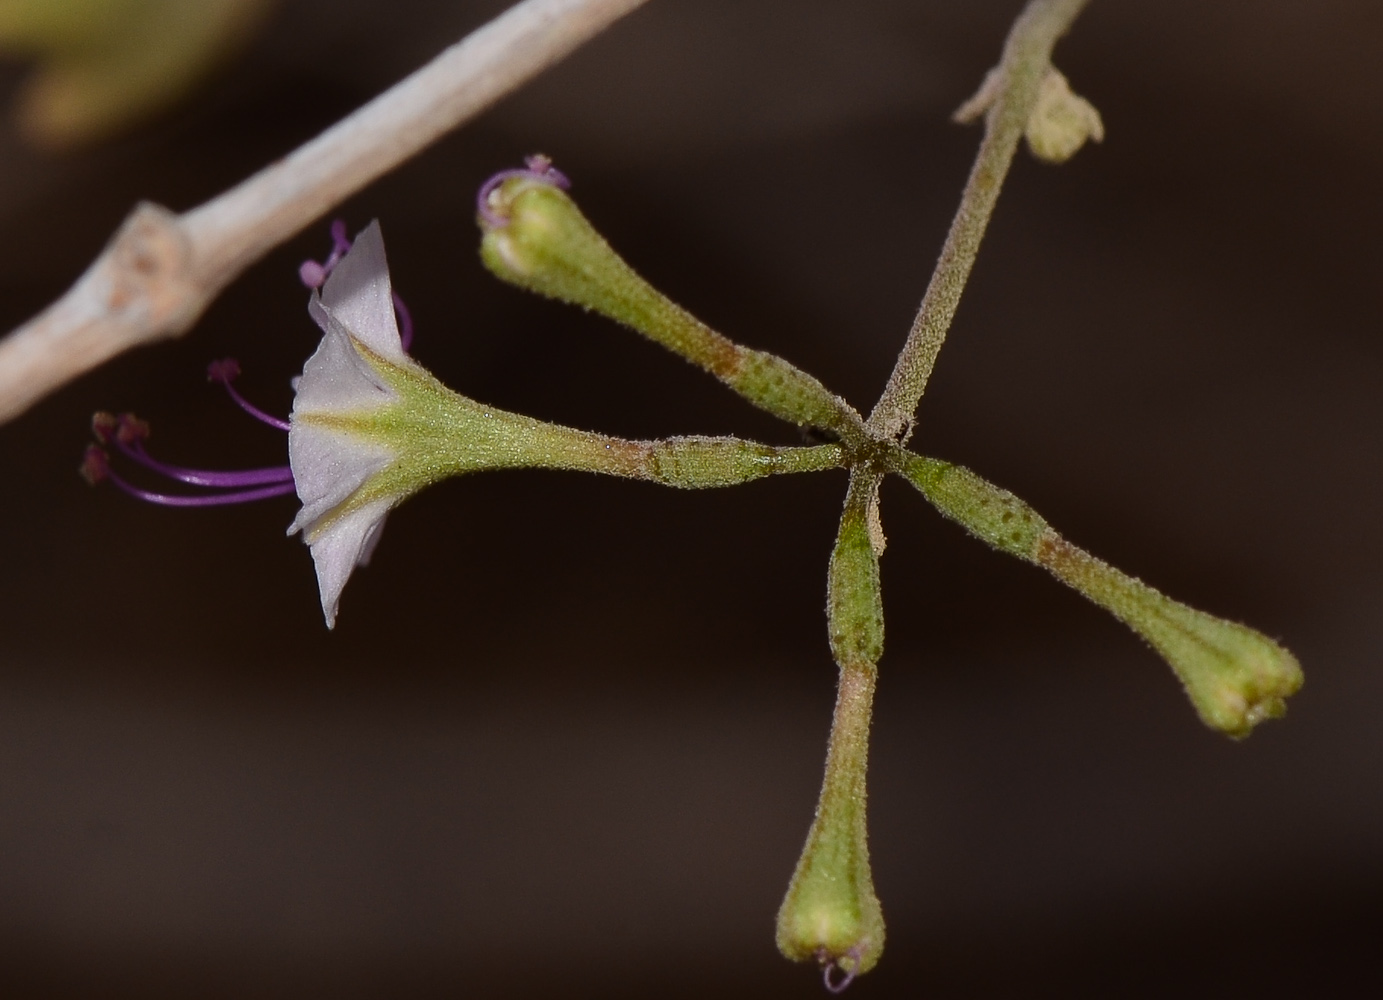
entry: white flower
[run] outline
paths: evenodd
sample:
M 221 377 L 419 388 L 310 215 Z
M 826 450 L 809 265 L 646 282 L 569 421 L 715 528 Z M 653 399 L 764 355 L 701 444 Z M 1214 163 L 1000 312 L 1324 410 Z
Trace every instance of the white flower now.
M 384 435 L 371 433 L 370 421 L 400 399 L 361 350 L 392 364 L 410 364 L 400 341 L 380 227 L 376 221 L 359 234 L 350 250 L 339 260 L 319 293 L 314 292 L 308 311 L 325 333 L 318 349 L 307 361 L 302 375 L 296 382 L 289 434 L 289 460 L 302 508 L 288 530 L 290 535 L 301 530 L 314 560 L 323 610 L 328 628 L 334 625 L 340 595 L 354 567 L 367 563 L 380 536 L 387 512 L 403 498 L 399 495 L 372 496 L 361 489 L 399 457 Z

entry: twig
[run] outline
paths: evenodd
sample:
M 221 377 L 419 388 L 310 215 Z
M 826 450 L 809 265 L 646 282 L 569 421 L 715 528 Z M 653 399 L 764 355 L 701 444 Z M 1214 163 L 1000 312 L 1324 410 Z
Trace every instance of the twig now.
M 1015 23 L 1006 42 L 1002 60 L 993 79 L 1000 89 L 986 117 L 986 132 L 937 265 L 907 339 L 885 389 L 868 420 L 870 431 L 894 439 L 910 425 L 960 300 L 997 198 L 1032 110 L 1055 43 L 1065 33 L 1088 0 L 1033 0 Z
M 328 210 L 550 66 L 647 0 L 523 0 L 298 150 L 212 200 L 180 216 L 152 204 L 138 205 L 91 267 L 62 298 L 0 342 L 0 423 L 13 418 L 54 389 L 131 347 L 186 332 L 217 294 L 248 266 Z

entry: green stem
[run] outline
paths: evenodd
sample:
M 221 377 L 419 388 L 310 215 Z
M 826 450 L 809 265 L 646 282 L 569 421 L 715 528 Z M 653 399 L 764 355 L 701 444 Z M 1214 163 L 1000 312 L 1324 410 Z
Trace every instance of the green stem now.
M 453 391 L 415 363 L 391 363 L 357 344 L 357 350 L 397 395 L 396 401 L 374 410 L 328 416 L 313 414 L 299 419 L 336 428 L 390 449 L 397 457 L 358 490 L 352 501 L 357 506 L 382 497 L 404 497 L 431 483 L 460 474 L 500 468 L 541 468 L 583 471 L 648 481 L 685 489 L 725 487 L 777 474 L 821 471 L 841 467 L 845 461 L 844 449 L 836 444 L 807 447 L 777 447 L 731 437 L 676 437 L 651 441 L 633 441 L 550 423 L 476 402 Z
M 942 513 L 991 546 L 1042 567 L 1124 622 L 1151 644 L 1173 668 L 1204 723 L 1237 739 L 1248 735 L 1256 724 L 1285 713 L 1285 699 L 1299 690 L 1304 677 L 1293 654 L 1257 631 L 1185 606 L 1062 539 L 1026 502 L 964 468 L 896 449 L 893 456 L 893 468 L 911 482 Z
M 1000 91 L 986 118 L 986 132 L 939 259 L 910 332 L 883 393 L 868 420 L 869 429 L 880 437 L 896 439 L 909 427 L 953 319 L 1003 183 L 1036 102 L 1042 79 L 1049 67 L 1051 54 L 1057 40 L 1066 32 L 1088 0 L 1032 0 L 1011 29 L 998 70 Z

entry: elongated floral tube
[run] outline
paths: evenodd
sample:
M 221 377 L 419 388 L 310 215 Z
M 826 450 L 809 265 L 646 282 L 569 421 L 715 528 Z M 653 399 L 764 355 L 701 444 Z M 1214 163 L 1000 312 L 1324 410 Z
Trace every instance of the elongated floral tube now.
M 708 372 L 756 406 L 795 424 L 827 429 L 848 443 L 864 441 L 863 421 L 853 409 L 813 377 L 776 355 L 743 347 L 711 329 L 652 287 L 613 251 L 562 189 L 538 179 L 519 176 L 504 181 L 490 192 L 485 214 L 478 218 L 483 231 L 480 256 L 487 267 L 501 279 L 533 292 L 588 308 L 636 330 Z
M 1040 566 L 1117 617 L 1145 639 L 1171 665 L 1204 723 L 1234 738 L 1245 738 L 1259 722 L 1285 714 L 1285 700 L 1300 688 L 1304 679 L 1299 663 L 1291 653 L 1254 629 L 1206 614 L 1175 601 L 1064 540 L 1027 503 L 960 466 L 899 451 L 895 453 L 897 468 L 941 513 L 993 547 Z
M 678 437 L 654 441 L 631 441 L 557 425 L 485 405 L 454 392 L 405 355 L 388 359 L 334 327 L 307 370 L 320 360 L 337 368 L 336 386 L 347 384 L 347 376 L 374 394 L 373 404 L 313 409 L 295 407 L 289 450 L 304 506 L 291 530 L 301 530 L 314 553 L 328 626 L 334 621 L 338 597 L 353 568 L 369 560 L 387 512 L 423 487 L 449 477 L 482 470 L 527 467 L 595 472 L 689 489 L 729 486 L 776 474 L 825 470 L 843 464 L 841 446 L 775 447 L 728 437 Z
M 478 403 L 449 389 L 414 361 L 403 347 L 380 227 L 372 222 L 334 263 L 330 274 L 309 303 L 309 311 L 324 331 L 322 341 L 295 384 L 295 402 L 288 427 L 291 479 L 303 505 L 289 530 L 304 534 L 316 566 L 324 616 L 329 628 L 334 622 L 340 595 L 354 568 L 369 562 L 389 511 L 417 490 L 446 477 L 487 469 L 530 467 L 582 470 L 651 481 L 682 488 L 729 486 L 773 474 L 834 468 L 844 461 L 840 445 L 781 449 L 733 438 L 681 437 L 657 441 L 629 441 L 552 424 Z
M 884 943 L 884 921 L 872 880 L 867 844 L 866 781 L 869 731 L 878 660 L 883 650 L 883 619 L 875 532 L 870 529 L 879 476 L 863 469 L 852 472 L 851 485 L 829 569 L 828 618 L 832 650 L 840 667 L 839 686 L 822 789 L 814 821 L 778 916 L 777 941 L 780 951 L 792 961 L 818 961 L 825 969 L 827 986 L 837 990 L 878 963 Z

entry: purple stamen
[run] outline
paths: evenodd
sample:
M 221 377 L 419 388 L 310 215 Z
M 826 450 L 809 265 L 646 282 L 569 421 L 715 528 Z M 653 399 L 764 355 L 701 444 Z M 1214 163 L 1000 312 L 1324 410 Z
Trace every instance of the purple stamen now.
M 142 500 L 164 506 L 185 507 L 201 507 L 245 503 L 290 494 L 296 489 L 292 480 L 276 482 L 257 488 L 199 495 L 164 494 L 146 490 L 135 486 L 119 475 L 110 467 L 108 457 L 98 445 L 89 445 L 79 471 L 92 485 L 108 480 L 128 494 Z
M 91 428 L 94 436 L 103 444 L 109 444 L 114 438 L 120 425 L 119 419 L 107 412 L 101 411 L 93 414 Z
M 268 467 L 238 471 L 201 470 L 175 466 L 160 461 L 150 456 L 140 441 L 132 444 L 117 440 L 117 445 L 123 453 L 138 463 L 169 478 L 192 485 L 220 488 L 238 488 L 292 482 L 292 472 L 289 466 Z
M 304 286 L 312 290 L 320 289 L 341 259 L 350 249 L 353 243 L 348 239 L 345 221 L 337 218 L 331 225 L 330 230 L 334 248 L 324 262 L 309 260 L 302 263 L 299 269 L 299 278 Z M 398 293 L 394 291 L 392 298 L 400 333 L 401 347 L 406 352 L 410 349 L 413 337 L 413 325 L 410 311 Z M 285 423 L 283 429 L 289 429 Z
M 332 266 L 351 249 L 352 241 L 348 238 L 345 220 L 338 218 L 332 222 L 329 232 L 333 242 L 333 252 L 330 259 Z
M 344 220 L 336 219 L 331 223 L 330 232 L 333 243 L 333 247 L 326 260 L 320 263 L 312 260 L 305 261 L 299 268 L 299 278 L 308 289 L 319 289 L 324 283 L 342 257 L 348 252 L 352 244 L 348 237 Z
M 289 422 L 273 416 L 253 405 L 240 394 L 232 384 L 232 380 L 240 374 L 240 368 L 237 361 L 231 357 L 213 362 L 208 366 L 207 376 L 209 381 L 218 382 L 223 385 L 234 402 L 247 413 L 256 419 L 279 430 L 287 431 L 291 428 Z
M 524 168 L 515 168 L 502 171 L 489 178 L 480 188 L 477 195 L 477 212 L 490 228 L 501 228 L 508 225 L 509 219 L 496 213 L 491 206 L 491 196 L 505 181 L 515 178 L 525 178 L 567 190 L 571 185 L 569 178 L 554 166 L 549 158 L 539 153 L 526 158 Z
M 124 492 L 141 500 L 159 505 L 175 507 L 202 507 L 246 503 L 291 494 L 296 487 L 290 482 L 241 491 L 198 495 L 181 495 L 157 493 L 139 488 L 128 482 L 113 471 L 108 469 L 106 474 L 110 481 Z
M 324 266 L 313 260 L 307 260 L 300 265 L 299 272 L 300 280 L 304 286 L 310 289 L 320 288 L 327 278 L 328 274 Z

